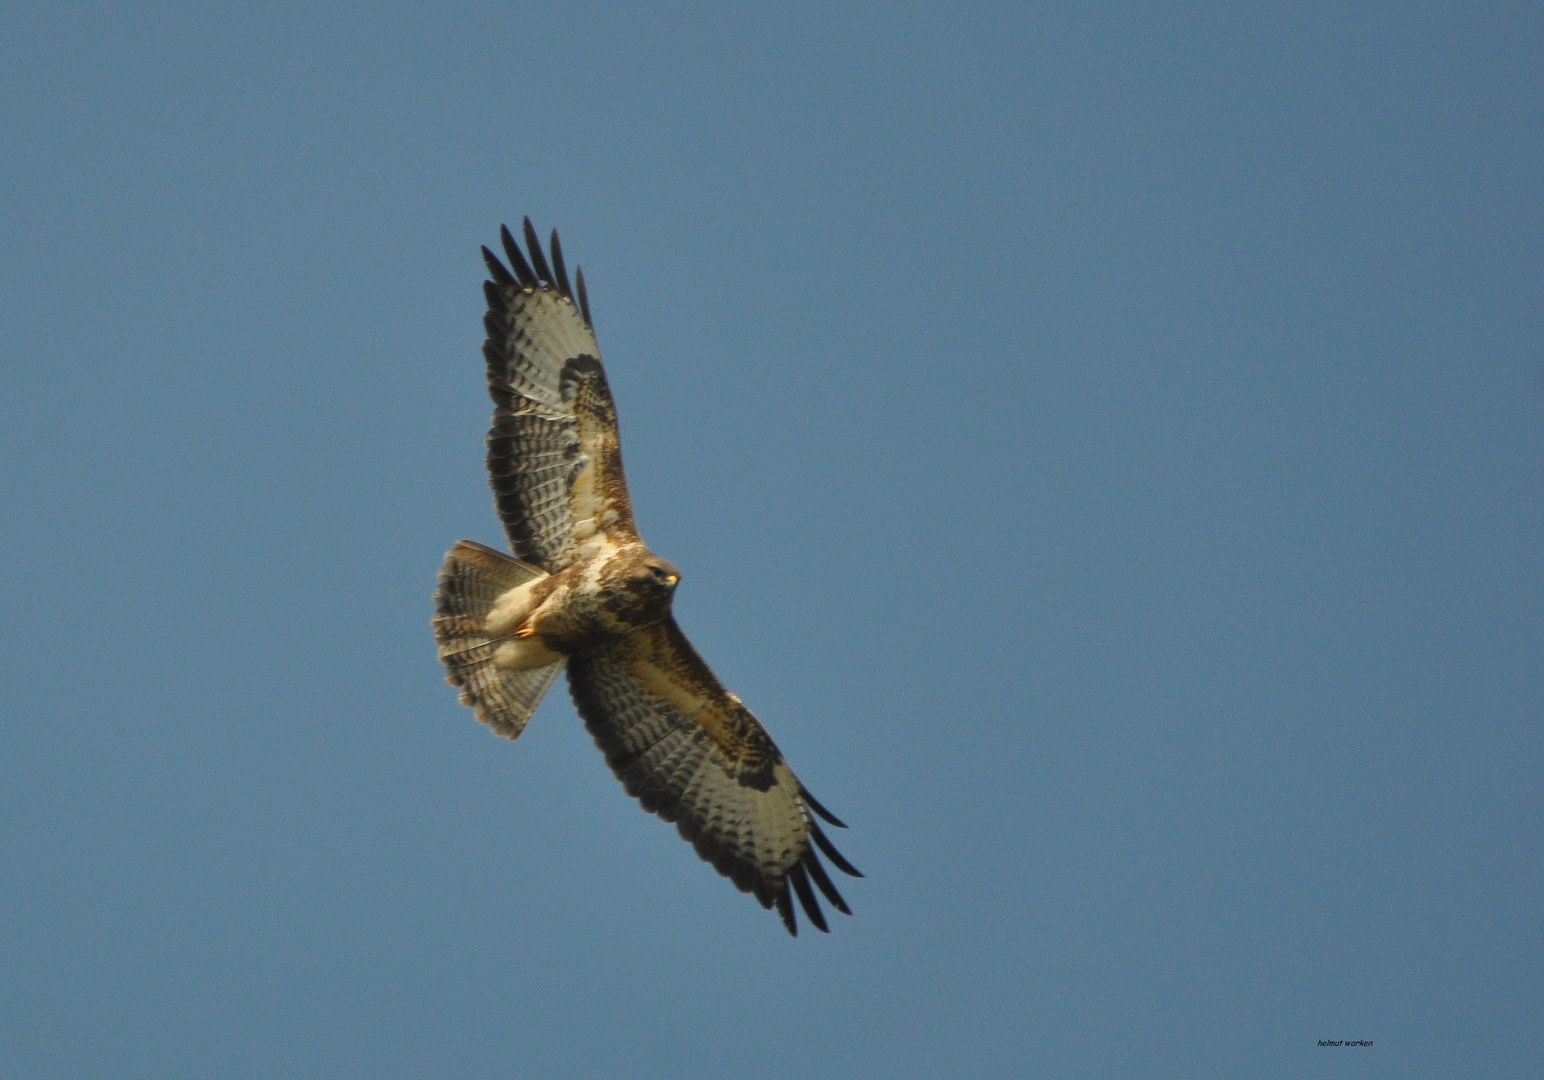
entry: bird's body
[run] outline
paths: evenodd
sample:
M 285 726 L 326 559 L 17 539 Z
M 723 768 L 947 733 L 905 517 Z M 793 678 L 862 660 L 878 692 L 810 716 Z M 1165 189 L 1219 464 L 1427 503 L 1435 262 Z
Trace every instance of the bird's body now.
M 674 567 L 653 555 L 640 540 L 622 544 L 594 544 L 581 558 L 555 574 L 547 574 L 512 588 L 498 597 L 483 626 L 492 633 L 510 637 L 519 649 L 495 655 L 497 665 L 513 670 L 531 670 L 576 654 L 582 655 L 612 648 L 640 626 L 658 622 L 669 615 L 671 596 L 680 576 Z
M 623 472 L 616 410 L 595 343 L 582 272 L 576 297 L 569 285 L 555 231 L 549 265 L 528 219 L 524 224 L 530 263 L 506 229 L 502 235 L 513 273 L 484 248 L 492 280 L 485 282 L 488 380 L 496 411 L 488 438 L 488 464 L 497 507 L 517 559 L 467 540 L 453 546 L 441 571 L 434 624 L 447 676 L 484 723 L 509 738 L 516 738 L 558 673 L 566 668 L 576 707 L 619 780 L 647 809 L 674 823 L 701 856 L 767 907 L 776 906 L 790 933 L 797 933 L 790 889 L 817 928 L 828 929 L 810 883 L 835 907 L 849 912 L 814 852 L 817 847 L 842 871 L 860 876 L 826 839 L 814 815 L 841 826 L 801 785 L 756 717 L 719 682 L 676 624 L 670 607 L 681 573 L 649 549 L 637 532 Z

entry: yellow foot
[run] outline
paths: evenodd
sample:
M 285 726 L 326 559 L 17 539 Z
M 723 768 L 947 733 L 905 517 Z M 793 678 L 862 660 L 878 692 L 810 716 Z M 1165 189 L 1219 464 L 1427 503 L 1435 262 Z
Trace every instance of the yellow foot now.
M 535 635 L 536 631 L 531 626 L 524 626 L 514 632 L 514 638 L 521 640 L 527 639 Z

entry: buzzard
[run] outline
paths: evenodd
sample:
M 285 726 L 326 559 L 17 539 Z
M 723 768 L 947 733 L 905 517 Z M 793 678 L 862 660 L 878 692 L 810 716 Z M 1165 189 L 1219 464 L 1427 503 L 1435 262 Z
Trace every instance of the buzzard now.
M 549 262 L 528 217 L 523 225 L 528 257 L 505 226 L 500 229 L 508 267 L 486 247 L 481 250 L 492 279 L 484 282 L 487 378 L 494 409 L 486 456 L 497 510 L 516 558 L 465 539 L 450 548 L 439 574 L 433 625 L 448 679 L 480 721 L 507 738 L 515 739 L 563 669 L 579 714 L 626 792 L 677 829 L 705 861 L 779 915 L 789 933 L 797 935 L 794 894 L 814 927 L 829 932 L 815 889 L 840 912 L 852 914 L 817 856 L 817 849 L 845 874 L 862 876 L 835 848 L 816 819 L 845 828 L 796 778 L 762 724 L 701 659 L 671 614 L 679 570 L 649 550 L 637 531 L 623 472 L 616 409 L 600 358 L 581 270 L 571 289 L 557 232 L 551 233 Z

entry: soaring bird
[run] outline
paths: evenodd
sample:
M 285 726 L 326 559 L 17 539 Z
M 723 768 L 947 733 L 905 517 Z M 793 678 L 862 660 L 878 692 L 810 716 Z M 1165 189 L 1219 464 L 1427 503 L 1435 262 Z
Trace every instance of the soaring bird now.
M 863 876 L 836 850 L 816 819 L 845 828 L 797 779 L 763 725 L 716 677 L 680 629 L 671 610 L 681 571 L 651 551 L 638 534 L 623 471 L 616 407 L 601 363 L 582 270 L 571 288 L 556 230 L 550 234 L 550 263 L 528 218 L 524 222 L 525 253 L 505 226 L 500 231 L 508 267 L 488 247 L 484 357 L 494 409 L 486 457 L 495 503 L 515 557 L 465 539 L 450 548 L 439 574 L 433 625 L 447 678 L 480 721 L 510 740 L 518 736 L 560 671 L 565 670 L 576 709 L 626 792 L 677 829 L 707 863 L 769 909 L 775 907 L 789 933 L 797 935 L 794 895 L 814 927 L 829 932 L 816 890 L 841 913 L 852 914 L 816 853 L 850 876 Z

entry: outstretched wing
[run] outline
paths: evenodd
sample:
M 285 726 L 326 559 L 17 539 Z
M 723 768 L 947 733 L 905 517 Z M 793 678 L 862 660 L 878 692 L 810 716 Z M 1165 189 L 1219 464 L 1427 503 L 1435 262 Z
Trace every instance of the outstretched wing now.
M 588 544 L 637 538 L 622 468 L 617 416 L 591 323 L 582 272 L 578 273 L 578 298 L 570 287 L 557 234 L 552 231 L 550 265 L 528 218 L 523 222 L 529 261 L 507 228 L 500 227 L 508 268 L 485 246 L 482 251 L 492 278 L 483 285 L 487 300 L 485 355 L 489 390 L 495 406 L 486 457 L 497 508 L 515 555 L 553 574 L 572 563 Z
M 711 672 L 672 618 L 635 631 L 615 647 L 597 655 L 571 657 L 568 668 L 570 688 L 580 715 L 624 788 L 648 810 L 673 823 L 704 859 L 767 908 L 776 907 L 791 935 L 798 932 L 789 886 L 813 924 L 824 932 L 828 928 L 811 883 L 841 912 L 851 914 L 818 858 L 816 847 L 846 874 L 861 876 L 825 837 L 814 815 L 843 828 L 801 785 L 758 720 Z

